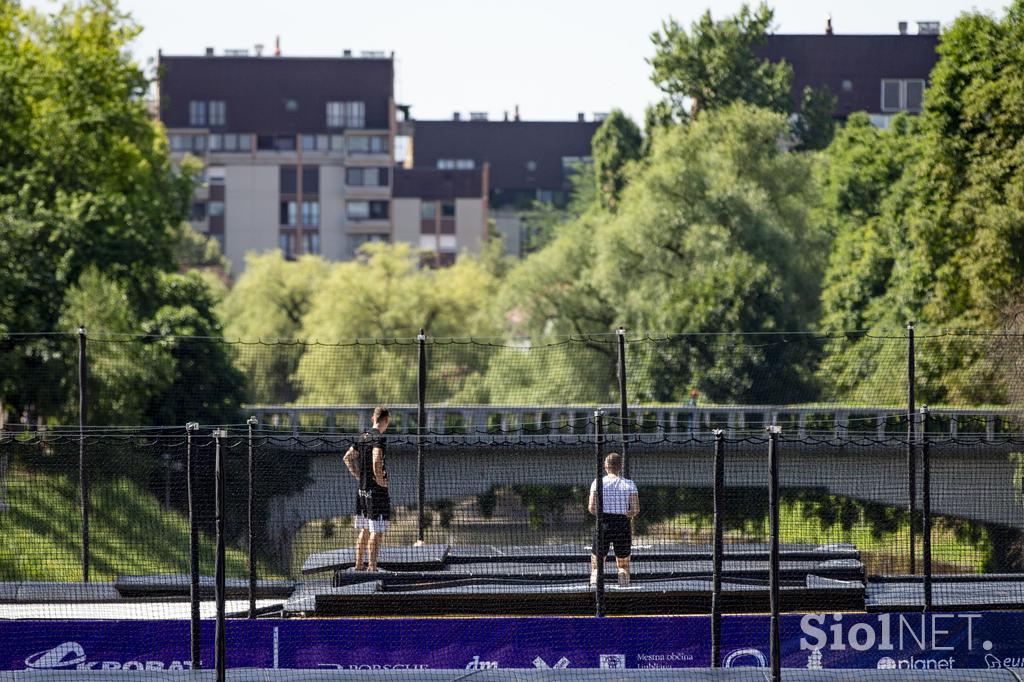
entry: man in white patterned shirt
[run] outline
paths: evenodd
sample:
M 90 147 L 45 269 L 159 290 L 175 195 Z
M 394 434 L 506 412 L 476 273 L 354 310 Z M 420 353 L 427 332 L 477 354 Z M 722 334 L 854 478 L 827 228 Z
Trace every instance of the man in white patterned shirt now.
M 598 560 L 603 562 L 611 545 L 614 549 L 618 571 L 618 582 L 620 586 L 628 586 L 630 581 L 630 563 L 632 536 L 632 519 L 636 517 L 640 510 L 637 486 L 633 481 L 621 477 L 622 455 L 612 452 L 605 458 L 604 467 L 606 474 L 602 479 L 603 509 L 603 543 L 599 542 L 598 532 L 595 532 L 591 559 L 592 569 L 590 583 L 596 585 L 597 579 Z M 596 516 L 597 510 L 596 495 L 597 480 L 591 486 L 588 508 L 589 512 Z

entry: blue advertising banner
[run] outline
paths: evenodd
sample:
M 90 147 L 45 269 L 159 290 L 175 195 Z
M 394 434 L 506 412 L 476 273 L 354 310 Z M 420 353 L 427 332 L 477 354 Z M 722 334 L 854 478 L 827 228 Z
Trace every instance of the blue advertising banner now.
M 710 617 L 679 617 L 553 618 L 263 620 L 232 620 L 227 623 L 228 667 L 369 669 L 602 668 L 651 668 L 710 667 Z M 966 612 L 962 613 L 805 614 L 782 617 L 783 667 L 857 669 L 869 668 L 942 669 L 1018 667 L 1024 665 L 1024 612 Z M 0 670 L 49 669 L 178 670 L 189 669 L 189 625 L 187 621 L 73 621 L 0 621 Z M 723 620 L 722 662 L 725 667 L 766 666 L 768 662 L 768 618 L 764 616 L 726 616 Z M 213 622 L 203 621 L 203 666 L 213 666 Z

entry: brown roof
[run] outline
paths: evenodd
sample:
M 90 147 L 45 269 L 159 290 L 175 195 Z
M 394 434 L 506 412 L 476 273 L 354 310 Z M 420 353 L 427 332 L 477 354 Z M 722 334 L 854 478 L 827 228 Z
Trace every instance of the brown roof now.
M 562 156 L 591 156 L 591 139 L 599 126 L 600 122 L 453 121 L 426 121 L 416 120 L 413 141 L 413 160 L 416 168 L 436 168 L 438 159 L 473 159 L 478 169 L 485 162 L 490 164 L 489 186 L 493 189 L 540 189 L 561 190 L 569 188 L 568 179 L 563 172 Z M 536 165 L 529 171 L 531 161 Z
M 397 167 L 394 172 L 393 196 L 397 198 L 415 197 L 427 200 L 439 200 L 470 197 L 482 198 L 483 194 L 482 169 L 466 170 L 442 170 L 422 168 L 407 169 Z
M 938 35 L 875 35 L 777 34 L 768 37 L 765 44 L 754 49 L 757 54 L 773 62 L 785 59 L 793 68 L 793 110 L 798 111 L 804 87 L 809 85 L 816 88 L 826 84 L 838 99 L 836 116 L 843 118 L 856 111 L 881 113 L 881 80 L 886 79 L 928 79 L 932 68 L 938 60 L 936 49 L 939 39 Z M 842 91 L 843 80 L 851 81 L 852 91 Z
M 226 125 L 219 129 L 229 132 L 272 133 L 327 133 L 325 104 L 330 101 L 365 101 L 367 128 L 385 129 L 389 127 L 388 103 L 393 94 L 393 61 L 389 58 L 340 58 L 193 56 L 161 56 L 159 65 L 160 81 L 160 115 L 165 124 L 172 128 L 189 127 L 189 100 L 222 100 L 226 102 Z M 297 110 L 287 111 L 284 104 L 287 99 L 297 100 Z

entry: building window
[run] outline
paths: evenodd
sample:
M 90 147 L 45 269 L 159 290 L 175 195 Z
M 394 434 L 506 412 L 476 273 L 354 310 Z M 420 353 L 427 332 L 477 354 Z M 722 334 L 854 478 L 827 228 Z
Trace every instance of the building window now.
M 294 243 L 295 245 L 295 234 L 292 232 L 279 232 L 279 247 L 286 259 L 293 259 L 295 254 Z
M 301 134 L 302 150 L 305 151 L 316 151 L 316 135 L 310 134 Z
M 473 159 L 455 159 L 455 168 L 458 170 L 471 170 L 475 168 L 475 163 Z
M 853 84 L 852 80 L 848 79 L 844 79 L 841 84 L 841 90 L 848 93 L 853 91 Z
M 389 172 L 387 168 L 354 168 L 350 167 L 346 169 L 346 185 L 353 186 L 357 186 L 380 187 L 388 185 Z
M 388 140 L 387 136 L 373 135 L 348 136 L 348 144 L 347 148 L 349 153 L 355 153 L 374 154 L 387 153 L 388 149 Z
M 201 154 L 206 151 L 206 144 L 207 140 L 205 135 L 196 135 L 192 137 L 192 150 L 194 153 Z
M 905 107 L 907 111 L 914 113 L 920 113 L 923 109 L 923 100 L 925 85 L 924 80 L 907 80 L 905 83 Z
M 441 213 L 443 218 L 451 218 L 455 217 L 455 201 L 442 201 L 441 204 Z
M 320 253 L 320 236 L 318 232 L 306 232 L 303 234 L 304 252 L 315 255 Z
M 252 145 L 252 136 L 249 134 L 238 134 L 238 151 L 251 151 Z
M 438 170 L 455 170 L 455 161 L 452 159 L 438 159 L 436 165 Z
M 296 140 L 294 135 L 280 135 L 276 137 L 275 148 L 279 151 L 296 151 Z
M 554 191 L 549 190 L 537 189 L 537 200 L 541 203 L 550 205 L 554 203 Z
M 209 101 L 209 126 L 221 126 L 225 125 L 226 117 L 226 105 L 224 101 Z
M 296 167 L 284 165 L 279 167 L 279 191 L 283 194 L 295 194 L 297 191 L 297 180 Z
M 350 256 L 354 256 L 357 255 L 359 250 L 364 244 L 376 242 L 388 242 L 388 235 L 368 234 L 361 235 L 357 234 L 355 235 L 350 235 L 349 238 Z
M 205 171 L 207 182 L 212 185 L 223 185 L 225 181 L 225 170 L 224 166 L 208 166 Z
M 190 101 L 189 110 L 189 122 L 190 126 L 204 126 L 207 124 L 206 109 L 206 101 Z
M 273 135 L 257 135 L 257 149 L 263 151 L 272 151 L 275 147 L 275 139 Z
M 536 162 L 531 160 L 526 162 L 525 166 L 527 172 L 531 173 L 536 171 L 537 166 Z
M 296 99 L 292 98 L 284 98 L 284 109 L 289 112 L 293 112 L 297 111 L 299 107 Z
M 193 202 L 191 206 L 190 216 L 190 220 L 194 222 L 206 220 L 206 202 Z
M 329 135 L 330 145 L 330 149 L 340 151 L 344 149 L 345 139 L 343 135 L 335 134 Z
M 911 79 L 905 80 L 887 79 L 882 81 L 881 104 L 881 111 L 887 113 L 902 111 L 907 111 L 913 113 L 919 113 L 923 108 L 923 99 L 925 87 L 925 81 L 921 79 Z
M 303 194 L 319 194 L 319 166 L 304 166 L 302 173 L 302 188 Z
M 302 201 L 302 222 L 303 226 L 314 227 L 319 225 L 320 209 L 319 202 L 315 201 Z
M 434 220 L 436 217 L 436 204 L 432 201 L 422 201 L 420 211 L 422 220 Z
M 339 128 L 343 127 L 348 128 L 361 128 L 365 127 L 365 103 L 361 101 L 351 101 L 347 102 L 327 102 L 326 107 L 326 112 L 327 126 Z
M 223 136 L 220 134 L 210 134 L 208 142 L 210 151 L 220 151 L 223 146 Z
M 280 201 L 280 225 L 295 226 L 297 217 L 297 205 L 295 201 Z
M 351 201 L 346 203 L 346 215 L 351 220 L 380 220 L 387 219 L 389 213 L 387 201 Z
M 218 217 L 224 215 L 224 201 L 208 201 L 208 215 L 211 217 Z
M 169 139 L 170 147 L 172 152 L 183 152 L 188 150 L 188 140 L 187 136 L 180 134 L 170 134 Z

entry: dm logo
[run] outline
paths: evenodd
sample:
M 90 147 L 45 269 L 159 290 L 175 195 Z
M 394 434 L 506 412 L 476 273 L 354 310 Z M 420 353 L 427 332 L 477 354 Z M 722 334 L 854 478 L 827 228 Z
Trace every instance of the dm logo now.
M 726 657 L 723 663 L 723 667 L 727 668 L 740 667 L 758 667 L 763 668 L 767 667 L 767 659 L 761 651 L 755 648 L 749 648 L 731 651 Z
M 25 659 L 26 668 L 39 669 L 49 669 L 73 667 L 85 663 L 86 655 L 82 646 L 76 642 L 65 642 L 51 649 L 35 653 Z

